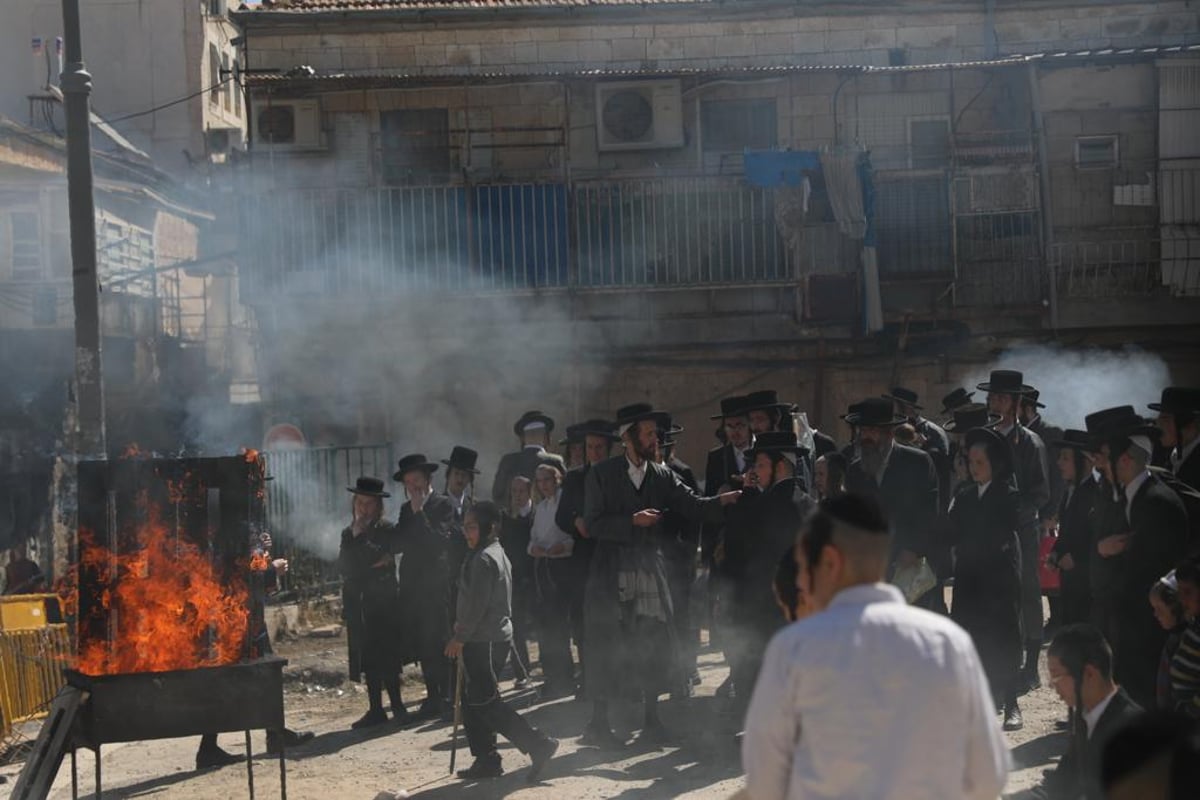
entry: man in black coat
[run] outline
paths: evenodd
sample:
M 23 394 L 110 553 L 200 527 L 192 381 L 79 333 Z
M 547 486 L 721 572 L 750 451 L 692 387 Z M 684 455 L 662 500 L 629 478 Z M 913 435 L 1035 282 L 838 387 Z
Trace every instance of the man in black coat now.
M 1052 444 L 1058 449 L 1058 472 L 1069 471 L 1071 480 L 1064 480 L 1065 488 L 1058 513 L 1058 535 L 1053 550 L 1053 558 L 1061 575 L 1062 624 L 1073 624 L 1091 621 L 1091 583 L 1090 571 L 1095 548 L 1091 538 L 1091 519 L 1102 479 L 1095 469 L 1092 454 L 1094 445 L 1090 436 L 1084 431 L 1066 430 L 1061 438 Z
M 797 464 L 807 453 L 793 432 L 768 432 L 758 436 L 750 454 L 757 477 L 758 492 L 744 494 L 731 515 L 725 544 L 726 558 L 739 566 L 733 603 L 737 650 L 733 671 L 739 706 L 744 709 L 751 697 L 769 639 L 786 623 L 774 596 L 773 581 L 782 555 L 791 550 L 804 519 L 815 505 L 813 501 L 795 479 Z
M 1136 424 L 1136 415 L 1131 405 L 1094 412 L 1085 418 L 1086 429 L 1090 438 L 1097 477 L 1097 484 L 1088 523 L 1090 556 L 1089 570 L 1090 621 L 1113 647 L 1117 646 L 1115 618 L 1118 585 L 1121 579 L 1125 556 L 1122 548 L 1118 546 L 1127 528 L 1124 496 L 1115 480 L 1107 439 L 1107 434 L 1123 425 Z
M 1179 480 L 1194 489 L 1200 490 L 1200 389 L 1169 387 L 1162 391 L 1161 402 L 1148 406 L 1158 413 L 1157 424 L 1161 431 L 1161 444 L 1169 450 L 1170 469 Z
M 613 443 L 618 440 L 613 423 L 600 419 L 591 419 L 570 427 L 584 441 L 584 466 L 568 471 L 564 477 L 560 499 L 555 518 L 557 528 L 572 534 L 575 540 L 571 558 L 572 571 L 576 577 L 572 585 L 570 618 L 572 633 L 579 655 L 582 673 L 577 694 L 578 700 L 586 696 L 586 627 L 584 623 L 585 586 L 592 556 L 595 549 L 595 541 L 588 535 L 583 515 L 586 478 L 591 467 L 609 458 Z
M 588 690 L 594 702 L 594 712 L 583 741 L 603 746 L 619 745 L 609 722 L 608 703 L 632 687 L 642 692 L 645 704 L 644 739 L 661 742 L 667 736 L 657 713 L 658 694 L 671 687 L 671 673 L 679 663 L 673 654 L 672 605 L 661 544 L 664 511 L 674 511 L 689 519 L 717 523 L 724 517 L 723 506 L 736 502 L 740 492 L 728 492 L 713 498 L 701 498 L 686 487 L 675 473 L 658 461 L 659 430 L 665 415 L 646 404 L 636 404 L 619 410 L 617 422 L 626 453 L 592 466 L 586 477 L 584 523 L 589 536 L 597 541 L 587 582 L 585 612 L 588 642 Z
M 894 568 L 909 567 L 930 554 L 938 511 L 939 487 L 934 465 L 929 455 L 918 449 L 897 444 L 893 440 L 894 427 L 906 422 L 905 418 L 894 414 L 892 401 L 880 397 L 866 399 L 856 405 L 856 411 L 847 415 L 846 421 L 858 429 L 860 455 L 851 462 L 846 475 L 847 491 L 877 498 L 886 512 L 892 526 L 891 558 Z M 935 601 L 931 593 L 917 602 L 928 604 Z
M 448 498 L 433 491 L 431 479 L 439 466 L 428 461 L 423 454 L 410 454 L 401 459 L 393 479 L 404 485 L 408 499 L 401 509 L 393 540 L 394 552 L 402 555 L 398 572 L 400 604 L 405 621 L 404 630 L 408 653 L 419 661 L 427 693 L 417 715 L 419 719 L 432 718 L 440 714 L 452 688 L 448 677 L 449 663 L 442 653 L 451 633 L 451 538 L 454 520 L 454 507 Z
M 1059 472 L 1055 467 L 1057 461 L 1059 449 L 1056 443 L 1063 438 L 1063 429 L 1048 422 L 1041 413 L 1045 406 L 1040 400 L 1040 392 L 1035 388 L 1029 395 L 1022 396 L 1019 417 L 1023 425 L 1038 436 L 1044 444 L 1047 465 L 1046 474 L 1049 487 L 1050 500 L 1040 513 L 1044 531 L 1048 534 L 1053 531 L 1053 524 L 1058 514 L 1066 488 Z
M 885 397 L 893 401 L 897 415 L 904 416 L 914 428 L 923 442 L 920 448 L 929 455 L 934 464 L 939 484 L 939 512 L 945 512 L 952 494 L 952 465 L 949 439 L 944 429 L 922 415 L 924 409 L 919 403 L 919 393 L 904 387 L 895 387 Z
M 502 457 L 495 474 L 491 494 L 492 500 L 502 507 L 506 507 L 513 476 L 520 475 L 533 480 L 537 467 L 548 457 L 561 461 L 561 457 L 549 453 L 550 437 L 555 425 L 554 420 L 540 411 L 532 410 L 524 413 L 516 422 L 513 429 L 522 446 L 521 450 L 507 454 Z M 566 472 L 564 461 L 561 472 Z
M 1050 494 L 1044 442 L 1037 435 L 1023 426 L 1019 421 L 1020 399 L 1035 389 L 1023 383 L 1023 373 L 1012 370 L 993 370 L 988 381 L 977 386 L 979 390 L 987 392 L 989 410 L 1002 416 L 996 429 L 1007 438 L 1014 456 L 1015 476 L 1018 492 L 1018 536 L 1021 549 L 1022 577 L 1022 619 L 1025 642 L 1025 659 L 1022 671 L 1026 690 L 1040 686 L 1038 662 L 1043 635 L 1043 612 L 1039 568 L 1040 559 L 1041 513 L 1049 501 Z
M 1074 711 L 1074 726 L 1067 752 L 1052 771 L 1047 772 L 1044 783 L 1034 791 L 1034 796 L 1046 800 L 1102 800 L 1105 796 L 1100 783 L 1101 754 L 1107 741 L 1124 723 L 1142 713 L 1142 708 L 1113 679 L 1113 653 L 1100 631 L 1089 625 L 1068 625 L 1058 632 L 1048 650 L 1048 670 L 1052 685 L 1065 704 Z
M 443 459 L 441 463 L 447 467 L 445 489 L 445 496 L 450 502 L 454 511 L 454 515 L 448 545 L 448 567 L 451 578 L 451 595 L 450 606 L 453 610 L 456 606 L 457 578 L 462 564 L 469 550 L 463 534 L 463 525 L 466 514 L 474 504 L 474 482 L 479 471 L 476 467 L 478 456 L 477 451 L 463 446 L 454 446 L 449 459 Z
M 1125 556 L 1115 593 L 1116 657 L 1116 675 L 1134 700 L 1147 707 L 1154 706 L 1158 663 L 1167 634 L 1156 622 L 1147 599 L 1151 587 L 1182 560 L 1188 550 L 1188 517 L 1182 500 L 1148 470 L 1156 428 L 1147 424 L 1125 430 L 1109 438 L 1108 446 L 1115 476 L 1126 502 L 1127 533 L 1113 544 Z
M 700 641 L 699 623 L 693 623 L 691 612 L 692 588 L 696 578 L 702 524 L 669 509 L 664 515 L 663 524 L 664 540 L 663 544 L 674 611 L 675 632 L 679 643 L 678 654 L 683 682 L 672 690 L 674 696 L 689 697 L 694 694 L 694 686 L 699 684 L 698 655 Z M 669 416 L 664 421 L 667 427 L 660 430 L 660 448 L 661 462 L 675 473 L 684 485 L 694 493 L 700 496 L 700 490 L 693 471 L 688 465 L 675 456 L 675 447 L 683 428 L 673 424 Z

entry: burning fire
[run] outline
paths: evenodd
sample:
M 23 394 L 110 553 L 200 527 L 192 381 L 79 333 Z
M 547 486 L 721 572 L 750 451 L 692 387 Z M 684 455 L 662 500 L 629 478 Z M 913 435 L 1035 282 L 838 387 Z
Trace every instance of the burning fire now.
M 161 520 L 156 508 L 146 502 L 147 519 L 136 532 L 136 546 L 122 548 L 129 552 L 114 553 L 97 540 L 92 531 L 81 530 L 79 575 L 88 575 L 102 590 L 91 616 L 113 622 L 114 635 L 110 644 L 106 637 L 81 635 L 89 620 L 79 619 L 80 637 L 77 670 L 91 675 L 142 672 L 154 672 L 231 664 L 243 658 L 249 622 L 249 593 L 243 575 L 222 578 L 219 564 L 184 535 L 176 535 Z M 245 568 L 245 556 L 238 556 L 239 567 Z M 78 608 L 76 597 L 67 605 Z

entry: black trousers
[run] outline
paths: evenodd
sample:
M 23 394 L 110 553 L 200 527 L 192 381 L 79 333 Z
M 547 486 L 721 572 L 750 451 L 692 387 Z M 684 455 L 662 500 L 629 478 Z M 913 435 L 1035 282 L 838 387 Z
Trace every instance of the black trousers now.
M 689 553 L 681 553 L 667 563 L 668 581 L 673 607 L 673 621 L 679 648 L 680 669 L 685 677 L 689 676 L 696 670 L 699 647 L 699 628 L 698 621 L 694 624 L 691 618 L 691 595 L 696 576 L 694 557 L 689 557 Z
M 574 572 L 570 559 L 539 558 L 534 560 L 535 590 L 535 611 L 538 627 L 538 640 L 541 664 L 546 681 L 561 687 L 574 686 L 574 665 L 570 649 L 571 624 L 570 617 Z
M 527 754 L 543 737 L 500 698 L 497 682 L 497 675 L 509 654 L 510 644 L 506 641 L 496 642 L 465 642 L 462 655 L 465 674 L 465 696 L 463 702 L 463 720 L 466 736 L 471 753 L 476 759 L 499 760 L 499 755 L 496 748 L 497 734 L 503 735 L 522 752 Z

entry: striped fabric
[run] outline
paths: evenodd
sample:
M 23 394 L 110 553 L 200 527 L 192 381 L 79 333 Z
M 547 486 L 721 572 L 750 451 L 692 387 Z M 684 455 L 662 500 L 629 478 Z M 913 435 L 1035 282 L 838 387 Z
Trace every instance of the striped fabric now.
M 1189 624 L 1171 661 L 1170 674 L 1172 691 L 1176 705 L 1180 710 L 1195 718 L 1200 718 L 1200 619 L 1193 619 Z

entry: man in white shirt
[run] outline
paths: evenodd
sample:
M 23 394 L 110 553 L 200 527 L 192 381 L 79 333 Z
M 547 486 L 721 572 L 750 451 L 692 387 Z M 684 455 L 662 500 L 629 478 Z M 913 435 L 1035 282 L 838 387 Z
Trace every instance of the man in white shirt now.
M 533 610 L 538 623 L 539 653 L 545 679 L 542 697 L 561 697 L 575 692 L 575 667 L 570 648 L 570 622 L 571 592 L 574 576 L 571 566 L 574 538 L 558 527 L 555 519 L 561 496 L 562 473 L 557 463 L 549 462 L 536 467 L 535 484 L 540 500 L 535 506 L 528 551 L 533 560 Z
M 876 500 L 851 494 L 825 500 L 805 526 L 796 549 L 799 587 L 820 612 L 778 632 L 769 646 L 747 716 L 742 751 L 749 795 L 754 800 L 781 800 L 785 798 L 927 798 L 997 798 L 1005 783 L 1010 763 L 1007 748 L 995 717 L 991 692 L 969 635 L 945 617 L 907 605 L 899 590 L 882 582 L 889 562 L 888 523 Z

